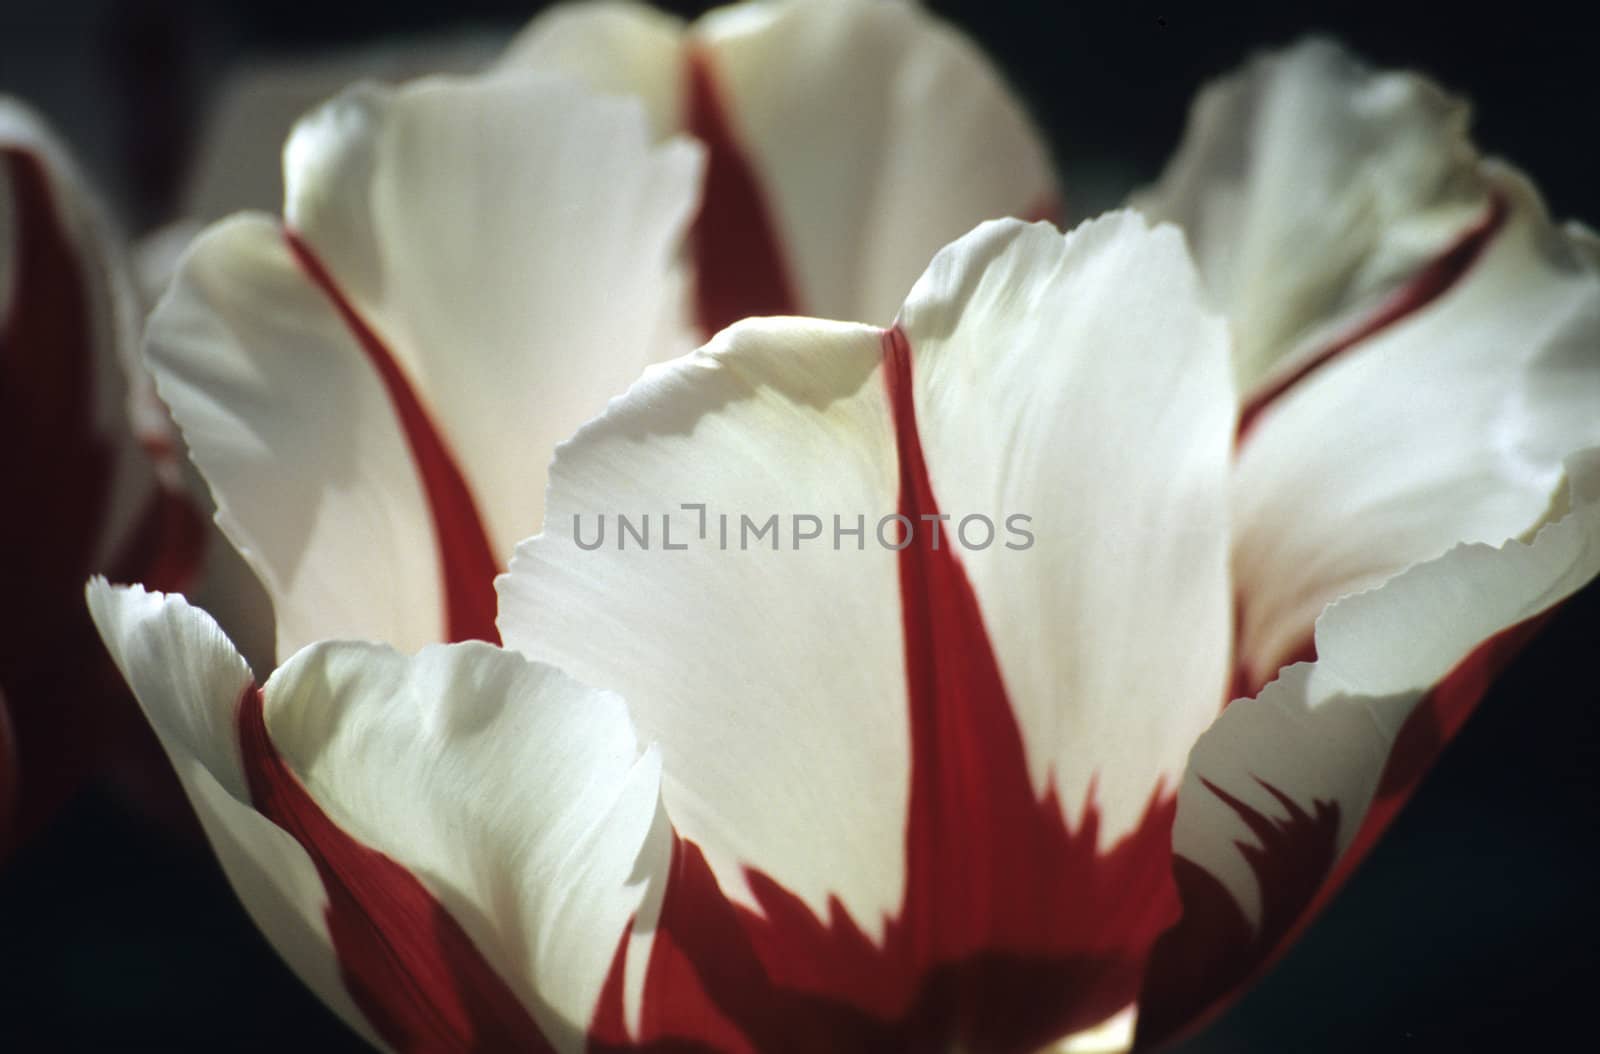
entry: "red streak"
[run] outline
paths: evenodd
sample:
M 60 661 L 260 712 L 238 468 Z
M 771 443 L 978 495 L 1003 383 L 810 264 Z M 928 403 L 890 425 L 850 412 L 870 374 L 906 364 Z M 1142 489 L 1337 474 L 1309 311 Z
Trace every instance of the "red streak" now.
M 295 839 L 313 861 L 328 898 L 325 916 L 346 988 L 378 1035 L 397 1051 L 430 1054 L 507 1051 L 547 1054 L 553 1050 L 519 999 L 484 958 L 458 923 L 410 872 L 386 856 L 356 841 L 329 819 L 274 748 L 265 724 L 261 692 L 252 686 L 240 700 L 237 721 L 241 757 L 253 806 Z
M 1298 663 L 1316 662 L 1317 656 L 1314 634 L 1308 629 L 1307 636 L 1268 672 L 1264 674 L 1253 674 L 1248 664 L 1236 655 L 1233 676 L 1228 696 L 1223 702 L 1224 708 L 1233 701 L 1246 698 L 1253 698 L 1285 668 Z M 1244 602 L 1242 596 L 1235 599 L 1235 641 L 1239 640 L 1239 627 L 1243 624 Z
M 1263 411 L 1287 392 L 1337 357 L 1386 328 L 1421 310 L 1453 288 L 1466 274 L 1504 224 L 1510 208 L 1504 198 L 1496 196 L 1482 219 L 1459 238 L 1457 242 L 1426 266 L 1399 289 L 1368 319 L 1353 330 L 1310 357 L 1297 369 L 1249 399 L 1241 411 L 1236 440 L 1241 445 Z
M 1315 817 L 1269 786 L 1290 815 L 1288 821 L 1272 821 L 1209 783 L 1209 789 L 1238 813 L 1262 845 L 1238 844 L 1263 893 L 1263 922 L 1253 929 L 1225 886 L 1208 872 L 1180 856 L 1173 862 L 1185 910 L 1183 920 L 1159 941 L 1140 1003 L 1139 1050 L 1192 1033 L 1223 1010 L 1291 946 L 1334 897 L 1377 842 L 1493 682 L 1558 609 L 1554 608 L 1483 641 L 1417 704 L 1393 742 L 1374 797 L 1344 854 L 1333 857 L 1339 814 L 1337 804 L 1314 801 Z
M 118 581 L 145 580 L 161 590 L 186 587 L 204 548 L 203 524 L 188 501 L 158 488 L 110 567 L 96 567 L 94 558 L 105 536 L 114 457 L 96 422 L 97 367 L 95 319 L 105 308 L 92 300 L 86 262 L 65 225 L 44 162 L 23 149 L 0 149 L 0 160 L 14 204 L 13 281 L 8 310 L 0 322 L 0 467 L 12 503 L 0 518 L 0 550 L 7 554 L 3 586 L 9 601 L 0 631 L 0 705 L 9 705 L 7 745 L 0 747 L 0 782 L 9 785 L 10 805 L 0 804 L 0 856 L 48 820 L 90 774 L 124 758 L 176 791 L 176 783 L 135 703 L 105 653 L 83 603 L 82 584 L 91 572 L 101 569 Z
M 743 150 L 718 88 L 710 54 L 692 46 L 687 57 L 687 130 L 704 144 L 708 152 L 702 206 L 689 235 L 695 266 L 695 305 L 700 329 L 706 338 L 745 317 L 800 314 L 800 307 L 788 270 L 782 241 L 766 201 L 758 175 Z
M 1193 1031 L 1219 1011 L 1276 957 L 1302 925 L 1304 909 L 1322 885 L 1335 860 L 1340 811 L 1336 803 L 1314 801 L 1311 813 L 1271 784 L 1258 781 L 1286 811 L 1287 819 L 1275 820 L 1206 780 L 1204 785 L 1242 820 L 1256 840 L 1234 843 L 1258 882 L 1262 897 L 1260 926 L 1253 927 L 1227 888 L 1211 873 L 1180 855 L 1173 858 L 1173 868 L 1183 904 L 1183 918 L 1157 942 L 1140 996 L 1136 1050 L 1150 1049 Z
M 908 895 L 903 919 L 919 957 L 936 962 L 958 959 L 984 949 L 1097 958 L 1094 983 L 1055 993 L 1037 992 L 1056 1017 L 1038 1032 L 1041 1040 L 1096 1024 L 1131 1000 L 1149 944 L 1176 916 L 1175 894 L 1165 875 L 1174 798 L 1154 792 L 1145 824 L 1105 858 L 1094 853 L 1099 817 L 1091 801 L 1082 831 L 1068 832 L 1054 788 L 1038 799 L 1031 786 L 1023 742 L 976 598 L 952 546 L 934 549 L 925 537 L 899 553 L 911 710 L 913 777 L 908 841 Z M 939 512 L 917 430 L 912 372 L 912 349 L 902 330 L 892 329 L 885 335 L 885 357 L 901 470 L 900 512 L 914 523 Z M 979 1031 L 965 1038 L 982 1049 L 990 1032 Z
M 111 477 L 111 456 L 95 422 L 95 305 L 90 304 L 82 262 L 61 218 L 43 162 L 22 150 L 0 150 L 0 164 L 8 164 L 15 219 L 14 287 L 7 316 L 0 323 L 0 428 L 3 432 L 4 480 L 14 502 L 0 519 L 0 550 L 6 554 L 8 600 L 5 633 L 0 635 L 0 672 L 33 653 L 52 635 L 45 616 L 83 607 L 81 589 L 102 531 Z
M 405 436 L 425 494 L 433 522 L 445 604 L 446 639 L 450 641 L 479 640 L 500 643 L 495 620 L 497 605 L 493 582 L 500 569 L 494 557 L 471 491 L 451 452 L 386 344 L 357 312 L 309 246 L 294 232 L 285 230 L 286 241 L 297 263 L 333 306 L 381 379 Z
M 655 1048 L 686 1041 L 734 1051 L 1032 1050 L 1050 1040 L 1099 1022 L 1134 999 L 1149 948 L 1178 912 L 1169 863 L 1173 797 L 1156 792 L 1140 827 L 1103 853 L 1097 847 L 1100 820 L 1091 800 L 1079 831 L 1068 830 L 1054 789 L 1038 797 L 1031 786 L 1024 746 L 971 586 L 949 547 L 934 550 L 926 533 L 899 554 L 912 761 L 904 899 L 875 944 L 835 900 L 822 919 L 767 874 L 745 870 L 760 911 L 733 904 L 723 895 L 699 847 L 679 837 L 645 985 L 641 1042 Z M 902 332 L 889 331 L 883 342 L 901 469 L 900 512 L 913 520 L 937 510 L 917 432 L 911 385 L 911 349 Z M 592 1032 L 594 1050 L 623 1049 L 621 981 L 625 950 L 621 945 Z

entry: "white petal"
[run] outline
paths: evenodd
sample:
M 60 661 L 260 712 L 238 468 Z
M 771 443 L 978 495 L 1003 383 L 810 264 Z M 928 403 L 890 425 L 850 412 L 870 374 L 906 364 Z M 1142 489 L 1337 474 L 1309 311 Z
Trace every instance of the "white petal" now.
M 1317 662 L 1289 667 L 1255 699 L 1237 700 L 1196 745 L 1180 798 L 1173 849 L 1219 878 L 1254 923 L 1261 918 L 1262 889 L 1242 850 L 1258 843 L 1238 815 L 1203 784 L 1204 780 L 1275 820 L 1285 818 L 1286 808 L 1263 784 L 1268 784 L 1310 813 L 1319 801 L 1337 806 L 1336 851 L 1342 852 L 1357 834 L 1402 726 L 1420 701 L 1477 647 L 1496 634 L 1546 611 L 1600 575 L 1600 451 L 1591 450 L 1570 460 L 1571 511 L 1528 542 L 1510 541 L 1496 549 L 1484 544 L 1463 545 L 1397 576 L 1380 588 L 1339 601 L 1316 623 Z
M 878 329 L 808 320 L 774 319 L 737 324 L 691 357 L 655 369 L 556 455 L 544 535 L 520 547 L 510 575 L 499 580 L 502 636 L 508 646 L 624 695 L 645 742 L 660 742 L 664 800 L 677 831 L 703 848 L 725 892 L 752 905 L 741 865 L 755 863 L 825 919 L 829 894 L 836 894 L 869 933 L 899 901 L 902 884 L 901 852 L 907 796 L 906 696 L 895 554 L 872 542 L 875 521 L 895 508 L 898 480 Z M 866 540 L 791 548 L 796 514 L 815 516 L 829 541 L 837 515 L 848 530 L 864 515 Z M 637 527 L 649 516 L 652 547 L 643 549 L 619 533 L 619 514 Z M 606 543 L 593 553 L 579 550 L 574 540 L 590 544 L 603 517 Z M 778 534 L 748 535 L 761 527 L 775 514 Z M 682 503 L 706 503 L 703 536 L 700 514 Z
M 286 656 L 316 639 L 375 637 L 409 649 L 443 637 L 443 609 L 426 502 L 386 393 L 333 306 L 309 283 L 293 259 L 278 224 L 262 216 L 241 216 L 214 227 L 195 243 L 172 289 L 150 320 L 147 352 L 161 392 L 185 434 L 191 456 L 212 487 L 219 524 L 271 593 L 278 621 L 277 653 Z
M 1154 218 L 1177 222 L 1188 236 L 1206 284 L 1233 324 L 1237 380 L 1246 393 L 1287 370 L 1371 311 L 1483 215 L 1489 198 L 1474 169 L 1475 154 L 1466 136 L 1467 108 L 1421 77 L 1402 73 L 1375 73 L 1327 41 L 1313 39 L 1256 59 L 1243 70 L 1208 86 L 1196 100 L 1181 146 L 1157 186 L 1133 198 L 1132 205 Z
M 981 52 L 958 31 L 929 16 L 917 5 L 853 0 L 739 5 L 718 10 L 695 27 L 741 143 L 763 180 L 806 314 L 886 324 L 936 250 L 986 218 L 1036 215 L 1055 204 L 1056 185 L 1048 158 L 1022 109 Z
M 475 495 L 495 559 L 502 561 L 542 520 L 545 463 L 554 447 L 634 379 L 645 365 L 687 350 L 679 288 L 670 278 L 679 240 L 698 194 L 699 150 L 681 141 L 654 147 L 638 108 L 551 78 L 505 74 L 477 81 L 427 81 L 393 93 L 367 88 L 353 90 L 301 122 L 286 149 L 287 222 L 316 252 L 350 301 L 387 343 L 448 440 Z
M 619 944 L 650 888 L 661 889 L 670 859 L 670 832 L 659 818 L 659 760 L 653 753 L 641 754 L 622 700 L 588 689 L 558 672 L 487 644 L 435 645 L 410 658 L 376 645 L 324 644 L 298 654 L 274 674 L 265 687 L 265 716 L 274 744 L 331 820 L 352 837 L 405 867 L 434 893 L 559 1049 L 579 1051 Z
M 508 46 L 498 65 L 504 69 L 544 70 L 572 76 L 603 93 L 632 96 L 644 105 L 654 134 L 660 139 L 682 129 L 686 38 L 682 19 L 645 4 L 622 0 L 596 0 L 592 2 L 562 2 L 534 19 Z
M 1317 662 L 1292 665 L 1255 697 L 1235 700 L 1195 747 L 1182 787 L 1173 837 L 1174 868 L 1184 892 L 1185 918 L 1158 944 L 1140 1001 L 1140 1045 L 1159 1045 L 1190 1029 L 1220 1007 L 1274 960 L 1338 889 L 1383 832 L 1507 659 L 1548 611 L 1600 575 L 1600 448 L 1569 460 L 1568 513 L 1526 542 L 1461 545 L 1435 560 L 1415 566 L 1372 591 L 1345 598 L 1327 609 L 1316 625 Z
M 240 697 L 251 685 L 251 672 L 212 619 L 180 597 L 147 593 L 140 587 L 111 587 L 98 578 L 87 587 L 89 607 L 103 640 L 158 734 L 230 882 L 252 918 L 285 961 L 346 1023 L 377 1043 L 342 984 L 324 919 L 326 897 L 312 861 L 289 835 L 251 808 L 240 760 L 234 719 Z
M 134 247 L 134 270 L 141 300 L 147 313 L 157 305 L 175 278 L 184 255 L 202 229 L 196 221 L 179 220 L 158 228 L 138 239 Z
M 197 606 L 213 616 L 254 670 L 274 668 L 276 626 L 271 599 L 247 562 L 213 524 L 206 533 L 204 551 L 193 588 L 184 590 Z M 147 313 L 153 311 L 174 280 L 185 254 L 201 230 L 194 221 L 176 221 L 143 236 L 134 247 L 135 275 Z M 193 463 L 184 459 L 178 467 L 184 490 L 204 520 L 214 520 L 215 507 L 207 485 Z
M 1225 324 L 1205 309 L 1196 274 L 1175 228 L 1148 229 L 1138 215 L 1120 212 L 1082 226 L 1064 239 L 1048 224 L 990 223 L 942 252 L 908 298 L 900 320 L 913 349 L 918 421 L 932 485 L 974 588 L 1029 751 L 1029 768 L 1040 795 L 1052 781 L 1074 818 L 1094 798 L 1101 810 L 1103 845 L 1138 825 L 1158 784 L 1173 790 L 1195 737 L 1213 720 L 1225 696 L 1231 620 L 1226 497 L 1234 415 Z M 962 517 L 980 516 L 999 526 L 1018 513 L 1030 517 L 1033 547 L 1015 552 L 1003 526 L 990 546 L 978 521 L 968 547 Z
M 507 75 L 473 82 L 432 81 L 390 93 L 371 86 L 354 89 L 304 121 L 288 147 L 289 223 L 317 261 L 300 259 L 273 225 L 261 218 L 232 219 L 201 240 L 150 326 L 150 358 L 220 508 L 220 521 L 266 585 L 277 607 L 280 656 L 320 638 L 383 639 L 407 650 L 452 634 L 439 551 L 450 549 L 393 400 L 354 331 L 362 324 L 395 362 L 466 487 L 466 520 L 487 546 L 484 563 L 498 567 L 541 519 L 545 462 L 556 444 L 653 359 L 678 351 L 679 288 L 670 274 L 676 238 L 694 198 L 696 158 L 687 144 L 653 147 L 633 108 L 544 79 Z
M 672 846 L 659 807 L 657 758 L 639 750 L 623 703 L 506 651 L 480 643 L 426 648 L 412 659 L 377 644 L 329 643 L 299 652 L 262 689 L 268 741 L 333 837 L 381 854 L 423 885 L 559 1050 L 580 1050 L 608 972 L 635 915 L 647 940 L 652 920 L 645 896 L 663 885 Z M 335 962 L 327 912 L 354 905 L 366 910 L 381 939 L 405 941 L 410 935 L 383 928 L 419 919 L 393 916 L 383 883 L 333 869 L 347 884 L 332 902 L 310 854 L 327 852 L 273 824 L 249 805 L 254 788 L 241 745 L 242 700 L 252 689 L 250 672 L 211 620 L 184 600 L 94 583 L 89 588 L 90 610 L 178 768 L 236 889 L 274 945 L 331 1006 L 371 1036 L 344 984 L 366 980 L 358 961 Z M 409 977 L 413 990 L 366 992 L 364 1008 L 438 998 L 431 986 L 466 982 L 460 960 Z
M 1259 685 L 1306 641 L 1313 622 L 1327 602 L 1378 583 L 1414 562 L 1434 558 L 1461 541 L 1500 542 L 1528 531 L 1545 514 L 1569 453 L 1600 442 L 1600 266 L 1591 235 L 1553 227 L 1531 188 L 1516 174 L 1494 166 L 1486 174 L 1510 212 L 1482 255 L 1449 292 L 1322 367 L 1269 406 L 1243 441 L 1236 477 L 1236 577 L 1242 600 L 1240 658 Z

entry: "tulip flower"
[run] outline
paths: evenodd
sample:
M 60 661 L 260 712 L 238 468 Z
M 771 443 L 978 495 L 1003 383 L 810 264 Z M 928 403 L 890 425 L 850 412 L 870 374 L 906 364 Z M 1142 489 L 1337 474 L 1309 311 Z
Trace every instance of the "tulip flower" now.
M 169 589 L 187 588 L 203 542 L 203 527 L 177 481 L 177 458 L 167 422 L 134 361 L 140 319 L 119 237 L 65 150 L 33 112 L 0 97 L 0 444 L 9 505 L 0 525 L 8 606 L 0 642 L 0 726 L 0 851 L 38 826 L 75 789 L 81 777 L 129 738 L 148 738 L 147 730 L 98 645 L 80 604 L 81 579 L 96 571 Z
M 1046 225 L 988 224 L 939 255 L 890 329 L 784 318 L 739 324 L 697 354 L 658 368 L 557 454 L 545 534 L 524 545 L 500 589 L 503 650 L 479 643 L 428 647 L 411 659 L 377 644 L 323 642 L 297 653 L 260 688 L 215 625 L 180 598 L 91 586 L 96 621 L 183 772 L 216 803 L 260 922 L 328 1001 L 393 1049 L 605 1049 L 681 1041 L 721 1050 L 1029 1049 L 1101 1022 L 1135 1000 L 1152 944 L 1179 919 L 1170 845 L 1173 799 L 1192 740 L 1213 718 L 1230 680 L 1227 487 L 1234 421 L 1225 327 L 1207 311 L 1177 233 L 1124 214 L 1061 236 Z M 1035 544 L 1018 550 L 931 540 L 727 548 L 686 530 L 688 551 L 577 546 L 569 525 L 622 507 L 676 510 L 684 494 L 743 516 L 804 501 L 822 519 L 890 509 L 918 525 L 1033 508 Z M 1572 512 L 1526 547 L 1478 551 L 1481 588 L 1501 587 L 1507 608 L 1474 611 L 1479 628 L 1557 600 L 1600 570 L 1600 507 L 1580 488 Z M 1404 573 L 1372 596 L 1401 605 L 1455 569 L 1450 556 Z
M 230 536 L 261 573 L 278 609 L 280 667 L 261 683 L 213 621 L 181 597 L 91 582 L 88 602 L 102 636 L 164 742 L 246 907 L 293 968 L 364 1037 L 390 1050 L 1026 1050 L 1128 1039 L 1135 1012 L 1147 1045 L 1191 1026 L 1268 962 L 1359 859 L 1503 658 L 1561 600 L 1600 574 L 1600 457 L 1594 419 L 1600 288 L 1590 236 L 1551 224 L 1523 179 L 1471 155 L 1450 105 L 1420 80 L 1372 76 L 1311 45 L 1214 89 L 1170 174 L 1142 206 L 1180 228 L 1117 212 L 1063 235 L 1047 224 L 990 221 L 939 251 L 907 295 L 864 322 L 762 317 L 734 324 L 693 354 L 657 362 L 683 340 L 670 274 L 693 213 L 697 153 L 621 104 L 525 75 L 350 94 L 300 126 L 287 152 L 287 226 L 244 216 L 203 235 L 152 323 L 149 357 Z M 657 361 L 602 412 L 584 396 Z M 488 595 L 500 552 L 543 519 Z M 596 412 L 539 472 L 554 439 Z M 764 26 L 777 6 L 726 24 Z
M 318 643 L 296 653 L 261 688 L 212 622 L 180 599 L 92 585 L 94 616 L 197 798 L 211 803 L 259 920 L 330 1002 L 394 1049 L 549 1049 L 685 1041 L 719 1049 L 900 1049 L 942 1044 L 1022 1050 L 1099 1023 L 1133 1001 L 1151 943 L 1177 919 L 1168 845 L 1172 799 L 1191 742 L 1213 718 L 1229 677 L 1226 486 L 1233 414 L 1224 324 L 1206 311 L 1176 230 L 1152 233 L 1129 215 L 1062 237 L 1048 226 L 986 225 L 938 257 L 890 329 L 782 318 L 738 325 L 697 355 L 660 367 L 557 455 L 547 531 L 503 581 L 499 628 L 510 646 L 434 645 L 410 659 L 378 645 Z M 997 522 L 1024 506 L 1058 524 L 1024 552 L 996 547 L 957 556 L 952 541 L 743 550 L 576 549 L 564 524 L 621 507 L 673 509 L 688 494 L 733 512 L 785 511 L 802 496 L 816 516 L 982 514 Z M 613 695 L 525 657 L 555 657 Z M 984 404 L 1018 424 L 996 435 Z M 1079 450 L 1067 472 L 1043 453 Z M 1146 657 L 1150 640 L 1183 641 Z M 1102 355 L 1108 340 L 1139 354 Z

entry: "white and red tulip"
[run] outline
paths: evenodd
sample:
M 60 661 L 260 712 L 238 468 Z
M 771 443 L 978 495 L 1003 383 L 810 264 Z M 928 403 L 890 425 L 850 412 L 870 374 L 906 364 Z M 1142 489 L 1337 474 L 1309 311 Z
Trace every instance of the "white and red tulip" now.
M 990 133 L 996 121 L 894 120 L 887 141 L 840 140 L 839 171 L 787 173 L 785 149 L 909 94 L 937 62 L 836 100 L 826 90 L 872 66 L 807 28 L 845 17 L 926 25 L 911 8 L 843 3 L 741 9 L 688 32 L 657 25 L 667 85 L 756 62 L 776 80 L 792 55 L 808 73 L 786 91 L 756 82 L 729 92 L 746 177 L 717 181 L 719 139 L 653 95 L 650 113 L 524 72 L 348 94 L 301 124 L 288 147 L 286 222 L 239 216 L 201 236 L 151 325 L 149 358 L 230 535 L 273 594 L 282 666 L 261 684 L 211 619 L 179 597 L 91 583 L 88 602 L 105 640 L 160 734 L 244 903 L 289 963 L 359 1032 L 391 1050 L 1029 1050 L 1139 1015 L 1149 1044 L 1189 1027 L 1261 968 L 1336 886 L 1473 703 L 1506 644 L 1600 571 L 1600 280 L 1588 234 L 1554 228 L 1523 181 L 1471 157 L 1441 97 L 1415 79 L 1374 77 L 1314 44 L 1268 61 L 1213 92 L 1171 174 L 1143 206 L 1179 229 L 1119 212 L 1062 235 L 1047 224 L 988 222 L 939 251 L 909 294 L 878 303 L 902 263 L 895 189 L 937 179 L 919 134 Z M 733 516 L 867 520 L 862 541 L 725 548 L 682 505 Z M 646 47 L 636 10 L 614 9 L 529 33 L 529 54 Z M 681 358 L 687 320 L 794 307 L 872 323 L 752 318 Z M 580 546 L 580 525 L 620 514 L 655 520 L 656 545 Z M 718 200 L 756 186 L 759 240 L 731 248 Z M 965 544 L 961 521 L 1029 516 L 1032 545 Z M 892 514 L 945 528 L 893 549 L 873 528 Z M 849 224 L 788 221 L 785 202 L 838 202 Z M 701 151 L 664 133 L 687 125 L 710 147 L 705 201 L 696 213 Z M 786 131 L 758 135 L 764 106 L 806 110 Z M 875 190 L 808 194 L 867 165 Z M 1233 138 L 1213 147 L 1204 118 L 1236 104 L 1258 118 L 1217 117 Z M 686 231 L 694 293 L 675 281 Z M 719 285 L 742 257 L 759 283 Z M 687 549 L 662 549 L 664 514 Z
M 7 606 L 0 646 L 0 730 L 0 851 L 38 827 L 99 763 L 149 736 L 114 671 L 104 662 L 80 603 L 81 580 L 92 571 L 165 589 L 189 589 L 204 542 L 204 525 L 179 485 L 177 455 L 167 423 L 135 361 L 141 319 L 122 245 L 107 215 L 62 146 L 38 116 L 11 99 L 0 98 L 0 460 L 9 502 L 0 522 Z

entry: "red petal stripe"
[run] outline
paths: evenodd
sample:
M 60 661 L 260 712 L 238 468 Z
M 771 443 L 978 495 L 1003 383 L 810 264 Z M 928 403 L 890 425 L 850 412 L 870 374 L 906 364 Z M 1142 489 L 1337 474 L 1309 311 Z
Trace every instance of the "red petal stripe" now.
M 1337 357 L 1386 328 L 1421 310 L 1446 293 L 1462 279 L 1504 225 L 1509 213 L 1508 201 L 1496 195 L 1482 220 L 1461 235 L 1457 242 L 1421 270 L 1400 288 L 1365 321 L 1312 356 L 1292 373 L 1250 398 L 1241 411 L 1236 440 L 1242 443 L 1262 412 L 1287 392 Z
M 0 698 L 10 706 L 17 768 L 10 778 L 18 782 L 30 757 L 42 763 L 26 769 L 26 788 L 18 795 L 15 836 L 20 841 L 74 791 L 93 761 L 92 716 L 111 680 L 100 675 L 110 664 L 97 645 L 81 593 L 102 530 L 111 473 L 111 455 L 95 426 L 95 377 L 94 316 L 78 251 L 64 225 L 46 168 L 40 158 L 20 149 L 0 149 L 14 205 L 13 281 L 8 310 L 0 324 L 0 473 L 8 492 L 7 510 L 0 518 L 6 604 L 0 631 Z M 8 846 L 7 831 L 0 827 L 0 856 Z
M 925 538 L 901 551 L 900 563 L 913 748 L 912 796 L 908 840 L 908 891 L 904 920 L 916 957 L 930 963 L 1001 954 L 1035 957 L 1043 969 L 1026 1006 L 986 1005 L 980 997 L 997 995 L 977 976 L 968 1006 L 959 1009 L 984 1025 L 961 1033 L 972 1048 L 995 1049 L 995 1036 L 1011 1030 L 1019 1047 L 1097 1023 L 1132 1000 L 1150 942 L 1176 918 L 1176 898 L 1167 871 L 1175 796 L 1155 789 L 1144 823 L 1106 855 L 1097 855 L 1098 815 L 1090 800 L 1081 831 L 1068 831 L 1054 789 L 1037 798 L 1031 785 L 1023 742 L 974 592 L 951 547 L 934 549 Z M 885 335 L 885 356 L 901 466 L 900 512 L 914 523 L 939 511 L 918 435 L 912 375 L 912 347 L 898 327 Z
M 15 207 L 14 280 L 9 312 L 0 323 L 0 427 L 4 479 L 11 496 L 7 514 L 0 517 L 0 551 L 6 553 L 7 624 L 0 638 L 0 672 L 35 652 L 53 631 L 44 625 L 67 608 L 82 609 L 81 589 L 102 531 L 111 471 L 110 451 L 96 427 L 95 305 L 90 303 L 82 260 L 63 223 L 44 163 L 29 152 L 0 149 L 0 163 L 7 167 Z
M 380 377 L 405 436 L 431 512 L 445 603 L 446 638 L 450 641 L 481 640 L 500 643 L 495 620 L 497 605 L 493 581 L 500 571 L 466 479 L 443 438 L 386 343 L 359 314 L 307 243 L 292 231 L 285 231 L 286 241 L 298 265 L 330 301 Z
M 1551 610 L 1483 641 L 1418 703 L 1394 740 L 1375 794 L 1349 846 L 1336 861 L 1333 852 L 1340 813 L 1335 803 L 1313 802 L 1314 817 L 1276 789 L 1267 786 L 1289 814 L 1288 820 L 1272 820 L 1207 782 L 1207 787 L 1243 818 L 1262 846 L 1238 844 L 1263 893 L 1263 923 L 1253 929 L 1227 889 L 1209 872 L 1178 856 L 1174 865 L 1184 908 L 1183 921 L 1159 941 L 1140 1002 L 1139 1049 L 1147 1049 L 1192 1032 L 1219 1013 L 1258 976 L 1271 966 L 1328 904 L 1387 829 L 1413 791 L 1496 678 L 1557 609 Z
M 240 701 L 237 719 L 241 758 L 253 806 L 294 838 L 312 859 L 328 897 L 325 916 L 347 990 L 379 1036 L 396 1051 L 432 1054 L 502 1051 L 554 1052 L 519 999 L 483 957 L 460 925 L 410 872 L 386 856 L 358 842 L 331 821 L 278 754 L 265 727 L 262 693 L 252 686 Z
M 708 153 L 701 209 L 689 234 L 695 268 L 695 303 L 700 330 L 707 338 L 738 320 L 753 316 L 794 315 L 802 312 L 789 274 L 782 244 L 753 165 L 745 155 L 720 94 L 710 55 L 702 48 L 690 46 L 686 63 L 688 90 L 686 128 L 706 146 Z
M 1256 840 L 1235 843 L 1262 890 L 1261 925 L 1253 928 L 1225 886 L 1209 872 L 1182 857 L 1174 857 L 1173 866 L 1183 905 L 1183 919 L 1157 942 L 1139 999 L 1138 1048 L 1149 1049 L 1193 1028 L 1222 1008 L 1221 996 L 1238 990 L 1276 955 L 1334 864 L 1340 815 L 1337 803 L 1314 801 L 1311 813 L 1268 782 L 1258 781 L 1288 813 L 1285 819 L 1272 818 L 1206 780 L 1203 784 L 1242 820 Z
M 0 333 L 0 470 L 13 502 L 0 517 L 0 551 L 7 554 L 3 587 L 10 601 L 0 634 L 0 705 L 10 705 L 9 746 L 3 751 L 14 808 L 0 808 L 0 856 L 49 818 L 91 772 L 124 757 L 176 791 L 176 784 L 131 696 L 102 648 L 82 599 L 82 583 L 92 571 L 102 570 L 118 581 L 142 580 L 163 591 L 187 587 L 204 548 L 204 525 L 193 506 L 182 497 L 157 487 L 110 567 L 97 567 L 94 559 L 106 533 L 113 458 L 109 441 L 98 430 L 95 406 L 103 362 L 97 354 L 95 324 L 100 306 L 92 302 L 87 261 L 68 231 L 44 161 L 23 149 L 0 149 L 0 159 L 14 203 L 14 283 Z M 5 812 L 16 822 L 8 832 Z
M 883 945 L 875 945 L 835 901 L 823 920 L 770 877 L 752 869 L 745 874 L 761 910 L 751 911 L 727 901 L 697 845 L 679 838 L 644 989 L 642 1040 L 648 1045 L 692 1041 L 734 1051 L 1031 1050 L 1053 1038 L 1096 1023 L 1133 1001 L 1150 944 L 1176 918 L 1177 902 L 1169 868 L 1173 795 L 1156 793 L 1140 827 L 1106 852 L 1097 850 L 1099 816 L 1090 801 L 1080 830 L 1068 830 L 1055 792 L 1034 794 L 1022 740 L 971 586 L 948 546 L 935 551 L 926 535 L 899 555 L 912 752 L 911 797 L 906 833 L 907 882 L 900 910 L 886 922 Z M 911 350 L 903 332 L 886 332 L 884 349 L 901 466 L 900 512 L 911 518 L 938 512 L 917 433 L 911 386 Z M 625 950 L 621 947 L 594 1026 L 597 1050 L 622 1047 L 621 979 Z
M 1396 291 L 1372 316 L 1316 354 L 1289 375 L 1250 398 L 1242 408 L 1235 443 L 1241 446 L 1263 412 L 1281 397 L 1325 365 L 1386 328 L 1419 311 L 1452 289 L 1469 271 L 1503 227 L 1509 215 L 1509 204 L 1504 197 L 1494 196 L 1485 215 L 1453 244 Z M 1234 679 L 1229 699 L 1253 697 L 1275 674 L 1255 678 L 1236 651 Z M 1306 628 L 1306 639 L 1279 666 L 1316 659 L 1312 627 Z M 1235 605 L 1236 643 L 1248 597 L 1238 596 Z

